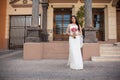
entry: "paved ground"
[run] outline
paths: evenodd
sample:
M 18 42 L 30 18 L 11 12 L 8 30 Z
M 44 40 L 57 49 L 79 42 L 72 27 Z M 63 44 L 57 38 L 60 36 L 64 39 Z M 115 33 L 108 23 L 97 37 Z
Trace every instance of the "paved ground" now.
M 76 71 L 77 70 L 72 70 L 65 64 L 67 64 L 67 60 L 23 60 L 22 57 L 22 53 L 24 53 L 20 50 L 16 50 L 18 51 L 11 50 L 13 51 L 0 51 L 0 54 L 2 54 L 0 57 L 0 80 L 120 80 L 120 62 L 100 62 L 84 61 L 84 68 L 85 69 Z M 3 54 L 4 52 L 5 54 L 4 56 Z M 7 53 L 9 54 L 6 54 Z

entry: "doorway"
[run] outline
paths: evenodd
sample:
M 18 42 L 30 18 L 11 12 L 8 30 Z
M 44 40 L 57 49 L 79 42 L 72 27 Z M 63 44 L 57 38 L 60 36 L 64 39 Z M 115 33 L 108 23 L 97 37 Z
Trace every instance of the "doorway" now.
M 66 35 L 66 30 L 67 26 L 70 22 L 71 17 L 72 13 L 72 9 L 70 8 L 55 8 L 54 11 L 54 19 L 53 23 L 54 21 L 53 32 L 54 32 L 53 35 L 53 40 L 58 41 L 64 41 L 68 40 L 68 35 Z
M 30 15 L 14 15 L 10 16 L 10 24 L 9 39 L 9 49 L 22 49 L 23 47 L 23 45 L 25 41 L 26 34 L 27 32 L 26 33 L 26 28 L 27 26 L 31 26 L 31 24 L 32 16 Z M 39 19 L 40 21 L 40 17 L 39 15 Z M 40 26 L 40 22 L 39 20 L 39 24 Z
M 117 10 L 117 41 L 120 42 L 120 21 L 119 23 L 120 19 L 120 10 Z
M 104 24 L 105 26 L 104 19 L 104 8 L 94 8 L 92 9 L 93 13 L 92 11 L 93 15 L 92 13 L 93 22 L 93 26 L 96 28 L 97 32 L 96 30 L 96 36 L 99 42 L 100 41 L 105 41 L 105 29 Z

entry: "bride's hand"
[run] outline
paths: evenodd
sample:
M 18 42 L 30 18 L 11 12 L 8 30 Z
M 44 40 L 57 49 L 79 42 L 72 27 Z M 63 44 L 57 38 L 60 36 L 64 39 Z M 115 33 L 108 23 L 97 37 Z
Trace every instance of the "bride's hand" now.
M 72 35 L 70 36 L 74 37 L 78 35 L 75 33 Z
M 71 37 L 75 37 L 75 35 L 71 35 Z
M 73 36 L 77 36 L 77 34 L 75 33 L 73 33 Z
M 83 34 L 79 32 L 78 35 L 82 35 Z

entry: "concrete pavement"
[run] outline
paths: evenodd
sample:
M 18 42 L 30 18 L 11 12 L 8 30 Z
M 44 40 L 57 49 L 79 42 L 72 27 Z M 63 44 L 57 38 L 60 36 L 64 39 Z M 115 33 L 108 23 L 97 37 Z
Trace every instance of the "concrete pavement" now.
M 0 80 L 120 80 L 120 62 L 98 62 L 88 61 L 84 61 L 84 69 L 82 70 L 72 70 L 65 64 L 67 64 L 67 60 L 60 60 L 56 59 L 52 60 L 23 60 L 22 55 L 23 54 L 22 50 L 16 50 L 18 51 L 7 52 L 10 54 L 4 54 L 8 56 L 3 56 L 0 59 Z M 3 52 L 5 52 L 4 50 Z

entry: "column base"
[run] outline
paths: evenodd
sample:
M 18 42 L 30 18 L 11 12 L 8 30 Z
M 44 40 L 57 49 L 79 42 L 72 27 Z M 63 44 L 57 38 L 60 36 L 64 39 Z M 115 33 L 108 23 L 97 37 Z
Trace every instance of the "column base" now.
M 91 27 L 87 28 L 84 28 L 84 42 L 87 43 L 97 43 L 98 39 L 97 41 L 96 34 L 96 29 L 95 29 Z
M 25 40 L 25 42 L 40 42 L 41 41 L 40 37 L 27 37 Z
M 41 33 L 40 35 L 42 43 L 43 42 L 48 42 L 48 38 L 49 34 L 45 33 Z
M 38 27 L 29 27 L 26 29 L 27 31 L 25 39 L 25 42 L 40 42 L 41 41 L 40 34 L 40 28 Z

